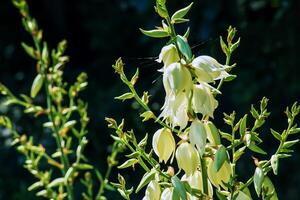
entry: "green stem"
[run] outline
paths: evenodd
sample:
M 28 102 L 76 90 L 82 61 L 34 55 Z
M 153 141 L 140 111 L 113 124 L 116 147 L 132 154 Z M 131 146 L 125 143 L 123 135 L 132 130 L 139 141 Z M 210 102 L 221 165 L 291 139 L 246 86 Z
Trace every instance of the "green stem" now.
M 208 178 L 207 173 L 206 161 L 202 156 L 201 161 L 201 169 L 202 177 L 203 189 L 203 193 L 206 195 L 208 195 L 208 187 L 207 176 Z
M 46 70 L 47 66 L 44 64 L 42 59 L 40 58 L 39 62 L 41 63 L 42 67 L 43 70 L 41 70 L 45 79 L 45 86 L 44 84 L 46 94 L 47 108 L 49 112 L 48 117 L 51 122 L 52 122 L 53 126 L 54 135 L 56 142 L 56 144 L 61 154 L 60 158 L 62 165 L 63 163 L 63 168 L 61 171 L 64 177 L 66 173 L 70 166 L 68 158 L 65 154 L 64 149 L 62 145 L 62 139 L 59 133 L 59 129 L 55 123 L 54 114 L 52 110 L 52 103 L 50 94 L 49 89 L 49 82 L 47 78 L 47 74 Z M 74 199 L 73 186 L 69 184 L 66 184 L 67 191 L 68 197 L 69 200 L 73 200 Z M 41 48 L 40 43 L 37 38 L 33 35 L 32 35 L 34 42 L 36 48 L 40 55 L 41 55 Z
M 102 179 L 101 181 L 99 190 L 96 197 L 97 200 L 100 199 L 104 192 L 106 186 L 108 182 L 112 169 L 116 164 L 116 158 L 120 150 L 119 150 L 117 146 L 117 142 L 116 142 L 112 145 L 115 147 L 113 147 L 111 155 L 107 158 L 109 158 L 108 162 L 108 166 L 107 170 L 105 174 L 104 180 Z

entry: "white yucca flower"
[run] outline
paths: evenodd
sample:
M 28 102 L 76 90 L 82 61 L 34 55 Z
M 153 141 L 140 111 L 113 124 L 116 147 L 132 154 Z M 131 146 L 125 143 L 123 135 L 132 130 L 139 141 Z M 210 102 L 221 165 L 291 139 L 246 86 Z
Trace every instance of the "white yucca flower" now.
M 174 188 L 170 188 L 172 187 L 164 189 L 161 195 L 161 200 L 172 200 L 173 198 L 173 194 Z
M 207 135 L 205 127 L 202 121 L 198 120 L 194 120 L 191 125 L 190 127 L 189 136 L 190 141 L 192 145 L 196 145 L 197 148 L 200 153 L 200 156 L 204 155 L 206 143 L 207 137 Z
M 164 46 L 161 51 L 159 57 L 156 61 L 160 63 L 163 62 L 165 67 L 168 66 L 173 63 L 178 62 L 180 61 L 180 57 L 179 57 L 177 49 L 175 45 L 173 44 L 169 44 L 171 45 Z
M 172 155 L 174 155 L 176 145 L 175 142 L 174 138 L 170 130 L 165 128 L 162 128 L 155 132 L 154 136 L 153 134 L 152 147 L 155 153 L 159 158 L 159 162 L 165 161 L 164 162 L 166 163 Z
M 180 179 L 183 181 L 184 181 L 188 182 L 191 187 L 195 189 L 199 190 L 203 192 L 203 185 L 202 174 L 201 172 L 197 170 L 193 175 L 187 176 L 186 174 Z M 209 180 L 210 179 L 207 179 L 208 187 L 208 194 L 212 199 L 213 193 L 213 189 L 211 184 Z M 193 196 L 189 199 L 192 200 L 197 200 L 198 198 Z
M 195 72 L 197 79 L 197 81 L 201 83 L 201 82 L 208 83 L 212 82 L 215 80 L 217 80 L 225 78 L 229 76 L 229 75 L 226 71 L 226 67 L 225 67 L 219 63 L 213 58 L 209 56 L 207 56 L 203 55 L 205 56 L 200 56 L 195 58 L 192 62 L 191 64 Z
M 197 113 L 201 113 L 203 115 L 207 115 L 213 118 L 213 114 L 218 105 L 218 101 L 215 98 L 212 92 L 212 88 L 207 84 L 203 83 L 195 85 L 194 85 L 193 89 L 192 106 L 193 110 Z
M 161 190 L 159 184 L 156 180 L 152 180 L 148 185 L 146 190 L 145 195 L 143 198 L 143 200 L 160 200 Z
M 199 155 L 197 151 L 194 146 L 187 142 L 184 142 L 180 144 L 176 151 L 176 157 L 177 163 L 179 168 L 184 170 L 185 173 L 189 176 L 193 174 L 197 169 L 200 163 Z
M 162 108 L 162 112 L 159 117 L 167 121 L 172 127 L 178 126 L 182 129 L 184 129 L 188 122 L 188 115 L 189 97 L 191 93 L 192 85 L 192 78 L 190 73 L 188 69 L 179 63 L 173 63 L 165 68 L 163 72 L 163 83 L 166 93 L 165 102 Z

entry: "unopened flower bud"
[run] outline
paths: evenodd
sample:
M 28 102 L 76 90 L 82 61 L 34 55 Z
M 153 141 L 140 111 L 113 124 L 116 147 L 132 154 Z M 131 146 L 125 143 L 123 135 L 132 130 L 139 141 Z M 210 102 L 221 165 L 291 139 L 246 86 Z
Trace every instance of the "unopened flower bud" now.
M 156 155 L 159 157 L 159 162 L 165 161 L 164 162 L 166 163 L 174 152 L 175 150 L 175 141 L 173 136 L 170 130 L 165 128 L 162 128 L 155 132 L 152 142 L 152 146 Z
M 198 168 L 200 162 L 197 150 L 191 144 L 187 142 L 182 142 L 184 143 L 180 144 L 176 151 L 176 158 L 178 165 L 179 168 L 184 170 L 185 172 L 188 176 L 193 174 L 197 169 L 197 166 Z
M 160 198 L 161 190 L 159 185 L 157 181 L 156 180 L 152 180 L 148 185 L 143 200 L 160 200 Z
M 180 61 L 180 57 L 179 57 L 177 49 L 175 45 L 173 44 L 169 44 L 171 45 L 164 46 L 161 51 L 159 57 L 156 61 L 160 63 L 163 62 L 165 67 L 168 66 L 173 63 Z
M 205 147 L 206 143 L 207 135 L 204 125 L 200 120 L 194 120 L 191 125 L 189 135 L 190 141 L 192 145 L 196 145 L 197 148 L 200 153 L 201 157 L 203 155 L 205 151 Z

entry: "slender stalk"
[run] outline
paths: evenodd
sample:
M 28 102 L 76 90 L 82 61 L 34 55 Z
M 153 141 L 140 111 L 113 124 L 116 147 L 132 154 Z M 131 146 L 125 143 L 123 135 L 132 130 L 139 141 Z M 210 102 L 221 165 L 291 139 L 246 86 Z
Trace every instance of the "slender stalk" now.
M 205 157 L 204 159 L 202 156 L 201 161 L 201 169 L 202 177 L 203 189 L 203 193 L 206 195 L 208 195 L 208 185 L 207 178 L 208 180 L 207 170 Z

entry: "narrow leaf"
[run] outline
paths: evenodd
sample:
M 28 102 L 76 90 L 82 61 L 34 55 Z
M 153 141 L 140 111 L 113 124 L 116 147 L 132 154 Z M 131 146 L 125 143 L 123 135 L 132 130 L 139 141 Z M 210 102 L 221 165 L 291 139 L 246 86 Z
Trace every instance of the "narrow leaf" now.
M 155 173 L 156 171 L 155 170 L 151 170 L 150 172 L 145 173 L 138 186 L 136 190 L 136 194 L 137 193 L 146 185 L 152 180 L 154 179 Z
M 239 128 L 239 132 L 242 138 L 245 134 L 246 128 L 247 118 L 247 114 L 245 115 L 244 116 L 241 121 L 240 124 Z
M 171 20 L 173 21 L 177 19 L 181 19 L 181 18 L 185 17 L 185 16 L 189 11 L 193 4 L 193 1 L 191 4 L 186 7 L 181 9 L 177 11 L 172 15 Z
M 170 34 L 166 31 L 162 29 L 146 30 L 140 29 L 141 32 L 146 35 L 150 37 L 157 38 L 162 38 L 170 36 L 168 35 Z
M 223 164 L 227 159 L 227 155 L 226 148 L 222 145 L 217 151 L 215 155 L 214 166 L 214 171 L 217 172 L 219 171 Z
M 171 179 L 171 181 L 174 187 L 174 191 L 180 196 L 182 200 L 187 200 L 187 194 L 184 186 L 177 176 L 173 176 Z
M 256 145 L 252 143 L 247 147 L 254 152 L 266 155 L 267 153 L 262 149 Z
M 115 99 L 124 101 L 130 99 L 134 97 L 134 94 L 130 92 L 128 93 L 126 93 L 117 97 L 115 97 Z
M 192 52 L 190 47 L 185 38 L 179 35 L 178 34 L 176 38 L 177 44 L 177 45 L 180 51 L 184 56 L 187 60 L 188 61 L 190 61 L 192 58 Z
M 281 141 L 282 138 L 280 134 L 276 131 L 272 129 L 270 129 L 270 130 L 272 134 L 277 140 Z
M 130 159 L 124 162 L 122 165 L 118 166 L 118 169 L 122 169 L 127 168 L 131 166 L 132 166 L 138 162 L 138 160 L 133 158 L 134 159 Z

